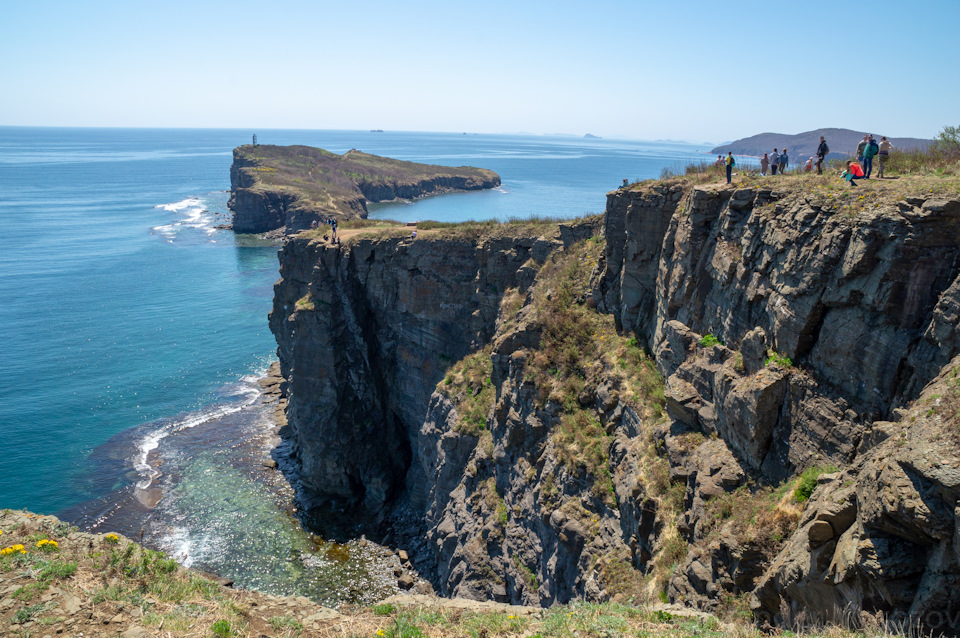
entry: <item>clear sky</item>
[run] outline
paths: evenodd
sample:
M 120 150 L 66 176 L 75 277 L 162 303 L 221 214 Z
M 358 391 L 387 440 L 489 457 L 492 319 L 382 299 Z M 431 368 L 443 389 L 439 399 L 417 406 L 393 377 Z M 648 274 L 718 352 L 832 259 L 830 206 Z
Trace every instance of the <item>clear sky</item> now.
M 503 1 L 259 0 L 64 1 L 12 0 L 0 12 L 0 125 L 287 128 L 596 134 L 600 136 L 720 142 L 763 132 L 796 133 L 822 127 L 842 127 L 895 136 L 932 137 L 946 125 L 960 125 L 960 0 L 657 0 Z

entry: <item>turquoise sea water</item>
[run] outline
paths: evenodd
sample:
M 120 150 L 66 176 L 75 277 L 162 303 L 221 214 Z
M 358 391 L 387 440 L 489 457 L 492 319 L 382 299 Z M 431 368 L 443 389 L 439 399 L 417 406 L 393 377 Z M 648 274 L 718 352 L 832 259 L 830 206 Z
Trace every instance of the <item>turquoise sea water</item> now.
M 149 454 L 167 454 L 164 498 L 153 533 L 188 561 L 206 556 L 206 568 L 230 572 L 224 557 L 208 550 L 231 535 L 231 521 L 271 518 L 253 503 L 272 503 L 269 487 L 252 482 L 238 505 L 197 496 L 223 491 L 222 481 L 212 481 L 211 467 L 242 458 L 225 432 L 254 437 L 266 414 L 255 406 L 255 377 L 265 371 L 276 348 L 266 322 L 278 269 L 275 245 L 214 227 L 226 221 L 231 151 L 256 132 L 263 144 L 308 144 L 343 153 L 351 148 L 412 161 L 491 168 L 502 176 L 503 188 L 374 207 L 372 215 L 403 220 L 422 219 L 454 220 L 540 216 L 572 216 L 603 211 L 606 193 L 625 179 L 647 178 L 700 156 L 694 146 L 554 137 L 327 131 L 287 131 L 0 128 L 0 352 L 6 369 L 0 379 L 0 507 L 65 514 L 88 523 L 130 497 L 132 488 L 156 476 Z M 224 530 L 221 536 L 199 534 L 190 526 Z

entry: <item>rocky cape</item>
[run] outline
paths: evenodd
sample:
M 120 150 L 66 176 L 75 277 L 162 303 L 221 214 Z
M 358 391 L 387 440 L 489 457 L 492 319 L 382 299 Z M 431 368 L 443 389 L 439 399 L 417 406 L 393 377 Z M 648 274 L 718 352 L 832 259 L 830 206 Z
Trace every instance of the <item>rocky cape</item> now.
M 310 228 L 311 222 L 327 218 L 366 218 L 366 203 L 415 198 L 448 192 L 487 189 L 500 186 L 500 177 L 492 171 L 470 167 L 449 167 L 421 164 L 380 157 L 353 150 L 340 155 L 317 148 L 302 146 L 245 145 L 234 149 L 231 170 L 231 194 L 228 205 L 233 214 L 232 229 L 240 233 L 259 233 L 283 229 L 288 233 Z
M 545 606 L 572 600 L 640 599 L 661 596 L 709 611 L 747 611 L 759 624 L 896 622 L 957 634 L 960 608 L 960 391 L 957 323 L 960 310 L 960 198 L 955 194 L 878 195 L 851 202 L 839 191 L 805 185 L 800 180 L 737 186 L 693 185 L 682 180 L 651 182 L 610 193 L 603 219 L 450 229 L 412 239 L 399 233 L 356 237 L 336 247 L 309 235 L 292 236 L 280 252 L 281 272 L 270 320 L 286 385 L 290 434 L 311 508 L 344 511 L 401 547 L 441 595 Z

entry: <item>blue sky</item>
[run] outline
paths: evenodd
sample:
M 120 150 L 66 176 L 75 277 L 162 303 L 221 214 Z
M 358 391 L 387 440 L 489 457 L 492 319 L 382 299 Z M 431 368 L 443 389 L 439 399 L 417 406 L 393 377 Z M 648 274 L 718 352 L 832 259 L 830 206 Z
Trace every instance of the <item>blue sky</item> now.
M 896 136 L 933 137 L 944 125 L 960 125 L 960 0 L 778 1 L 774 0 L 592 1 L 382 2 L 378 0 L 233 2 L 180 1 L 144 2 L 20 0 L 5 4 L 0 52 L 0 125 L 292 128 L 596 134 L 601 136 L 717 142 L 764 132 L 796 133 L 822 127 L 843 127 Z

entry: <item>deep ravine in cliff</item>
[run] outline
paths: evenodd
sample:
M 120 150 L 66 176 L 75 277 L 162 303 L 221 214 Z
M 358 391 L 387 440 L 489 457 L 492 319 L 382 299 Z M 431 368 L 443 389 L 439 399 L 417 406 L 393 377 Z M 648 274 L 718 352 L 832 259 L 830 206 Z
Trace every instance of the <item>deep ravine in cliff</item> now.
M 956 504 L 960 495 L 959 390 L 954 380 L 960 283 L 960 199 L 955 194 L 875 198 L 844 209 L 830 194 L 790 182 L 774 188 L 701 186 L 662 180 L 611 193 L 603 219 L 457 227 L 422 233 L 417 239 L 388 231 L 356 237 L 337 248 L 308 233 L 292 237 L 284 246 L 271 321 L 289 398 L 287 435 L 296 451 L 308 508 L 339 512 L 408 551 L 414 564 L 441 595 L 545 605 L 572 600 L 637 600 L 663 597 L 713 611 L 752 613 L 758 623 L 787 624 L 882 614 L 932 627 L 931 612 L 960 609 Z

